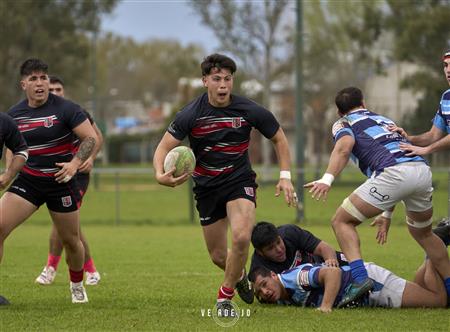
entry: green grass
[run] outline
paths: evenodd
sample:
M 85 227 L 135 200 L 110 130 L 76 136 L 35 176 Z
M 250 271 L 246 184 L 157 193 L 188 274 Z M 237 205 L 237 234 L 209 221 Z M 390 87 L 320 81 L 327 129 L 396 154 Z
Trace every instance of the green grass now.
M 84 231 L 88 236 L 97 266 L 102 275 L 101 285 L 88 287 L 89 303 L 85 305 L 72 305 L 69 298 L 67 269 L 62 262 L 54 286 L 39 286 L 33 283 L 45 263 L 47 248 L 48 227 L 27 225 L 18 229 L 7 241 L 0 276 L 0 293 L 8 297 L 13 304 L 0 309 L 0 331 L 85 331 L 206 330 L 222 329 L 209 317 L 202 317 L 201 311 L 212 307 L 218 287 L 222 280 L 222 274 L 209 260 L 199 226 L 123 226 L 119 227 L 87 226 Z M 375 309 L 337 310 L 327 316 L 310 309 L 271 306 L 258 304 L 248 305 L 236 298 L 239 308 L 250 309 L 250 317 L 242 317 L 232 330 L 282 331 L 287 330 L 338 331 L 376 331 L 380 330 L 403 331 L 448 331 L 449 322 L 448 309 L 405 309 L 397 310 Z M 410 237 L 404 227 L 396 226 L 391 229 L 389 244 L 379 247 L 375 241 L 375 230 L 365 226 L 359 227 L 365 260 L 372 260 L 394 271 L 400 276 L 411 279 L 417 266 L 421 263 L 423 253 Z M 312 226 L 307 228 L 329 243 L 336 244 L 329 226 Z
M 89 303 L 85 305 L 71 305 L 69 295 L 67 268 L 63 262 L 60 266 L 55 284 L 46 288 L 33 283 L 46 261 L 50 223 L 46 208 L 42 208 L 22 226 L 17 229 L 6 242 L 4 258 L 0 268 L 0 293 L 10 299 L 13 305 L 0 308 L 0 331 L 76 331 L 217 330 L 222 329 L 209 317 L 202 317 L 202 311 L 212 307 L 218 287 L 224 275 L 210 262 L 202 236 L 201 226 L 189 224 L 189 189 L 187 185 L 173 189 L 157 185 L 150 174 L 136 175 L 131 174 L 121 177 L 119 196 L 115 191 L 117 183 L 114 175 L 99 175 L 97 186 L 92 185 L 85 199 L 81 213 L 83 229 L 88 238 L 97 266 L 103 277 L 99 287 L 88 287 Z M 237 300 L 241 309 L 250 309 L 250 317 L 242 317 L 232 329 L 236 330 L 281 331 L 287 330 L 336 331 L 447 331 L 450 324 L 448 310 L 410 309 L 395 310 L 373 309 L 337 310 L 329 315 L 320 314 L 314 310 L 289 307 L 265 306 L 258 304 L 248 306 Z M 366 261 L 373 261 L 393 271 L 400 276 L 411 280 L 424 255 L 421 249 L 410 237 L 404 224 L 404 214 L 401 206 L 395 213 L 388 244 L 384 246 L 377 245 L 375 238 L 376 231 L 368 226 L 368 222 L 358 227 L 361 238 L 363 254 Z M 345 174 L 334 186 L 326 203 L 312 201 L 308 194 L 305 199 L 306 219 L 302 225 L 330 244 L 337 245 L 329 223 L 334 211 L 363 177 Z M 270 221 L 280 224 L 295 221 L 295 210 L 287 208 L 282 198 L 274 198 L 274 185 L 263 185 L 258 190 L 257 219 Z M 434 178 L 437 186 L 434 196 L 435 220 L 447 215 L 447 174 L 439 172 Z

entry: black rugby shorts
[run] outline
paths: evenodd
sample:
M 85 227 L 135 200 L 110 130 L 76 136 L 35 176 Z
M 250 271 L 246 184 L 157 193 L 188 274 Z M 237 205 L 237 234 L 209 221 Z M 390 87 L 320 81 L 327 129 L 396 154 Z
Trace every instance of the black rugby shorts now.
M 8 191 L 18 195 L 38 207 L 45 203 L 46 203 L 48 209 L 55 212 L 72 212 L 78 210 L 81 203 L 82 195 L 81 197 L 76 178 L 72 178 L 68 183 L 57 183 L 54 177 L 41 177 L 29 175 L 24 173 L 20 173 L 8 189 Z
M 226 207 L 227 202 L 240 198 L 248 199 L 249 200 L 256 204 L 256 191 L 258 186 L 255 181 L 251 180 L 230 184 L 226 184 L 211 190 L 201 190 L 194 196 L 197 202 L 196 206 L 199 213 L 201 226 L 205 226 L 210 225 L 227 216 Z

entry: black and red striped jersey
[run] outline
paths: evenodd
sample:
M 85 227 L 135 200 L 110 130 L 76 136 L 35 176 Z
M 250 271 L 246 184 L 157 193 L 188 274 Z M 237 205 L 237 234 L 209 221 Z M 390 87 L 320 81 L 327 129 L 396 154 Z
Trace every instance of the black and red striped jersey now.
M 4 145 L 16 155 L 21 154 L 25 159 L 28 156 L 26 143 L 16 124 L 13 119 L 4 113 L 0 113 L 0 159 L 2 155 L 3 147 Z
M 8 113 L 15 121 L 27 144 L 29 149 L 29 157 L 26 164 L 22 170 L 25 173 L 36 176 L 52 177 L 60 169 L 54 164 L 60 162 L 69 162 L 73 157 L 73 144 L 75 136 L 72 130 L 87 119 L 80 106 L 68 100 L 52 94 L 49 94 L 48 100 L 42 106 L 35 108 L 29 107 L 27 98 L 11 108 Z
M 279 129 L 280 125 L 271 112 L 254 102 L 244 97 L 232 95 L 230 105 L 226 107 L 214 107 L 208 101 L 208 94 L 204 93 L 186 106 L 177 114 L 174 121 L 169 125 L 168 131 L 175 139 L 182 140 L 187 136 L 189 137 L 190 145 L 196 157 L 196 165 L 193 176 L 197 191 L 206 188 L 212 188 L 220 186 L 225 183 L 230 183 L 242 180 L 251 179 L 255 177 L 249 160 L 248 151 L 251 129 L 256 127 L 266 138 L 271 139 Z

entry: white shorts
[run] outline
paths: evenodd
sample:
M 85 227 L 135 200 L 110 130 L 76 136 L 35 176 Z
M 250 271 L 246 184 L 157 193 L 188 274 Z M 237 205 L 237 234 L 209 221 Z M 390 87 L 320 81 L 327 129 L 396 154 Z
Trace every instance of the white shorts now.
M 429 166 L 422 162 L 408 162 L 385 168 L 382 173 L 377 176 L 374 175 L 366 181 L 353 192 L 366 202 L 384 211 L 390 209 L 399 202 L 404 201 L 407 211 L 418 212 L 426 211 L 432 207 L 432 195 L 433 191 L 432 182 L 432 174 Z
M 376 282 L 373 290 L 369 296 L 369 306 L 374 307 L 399 308 L 401 307 L 403 294 L 407 281 L 397 276 L 390 271 L 371 262 L 364 264 L 368 272 L 368 276 Z

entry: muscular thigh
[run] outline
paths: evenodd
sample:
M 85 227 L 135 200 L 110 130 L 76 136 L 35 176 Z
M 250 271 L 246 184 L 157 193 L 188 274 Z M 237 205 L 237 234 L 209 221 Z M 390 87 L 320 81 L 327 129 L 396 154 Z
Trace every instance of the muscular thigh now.
M 59 212 L 48 210 L 51 216 L 55 227 L 61 239 L 66 239 L 75 237 L 78 238 L 79 236 L 79 212 L 78 210 L 71 212 Z
M 3 194 L 0 200 L 0 229 L 3 236 L 7 236 L 12 230 L 23 222 L 37 210 L 37 206 L 33 204 L 24 198 L 15 194 L 11 192 L 7 192 Z

